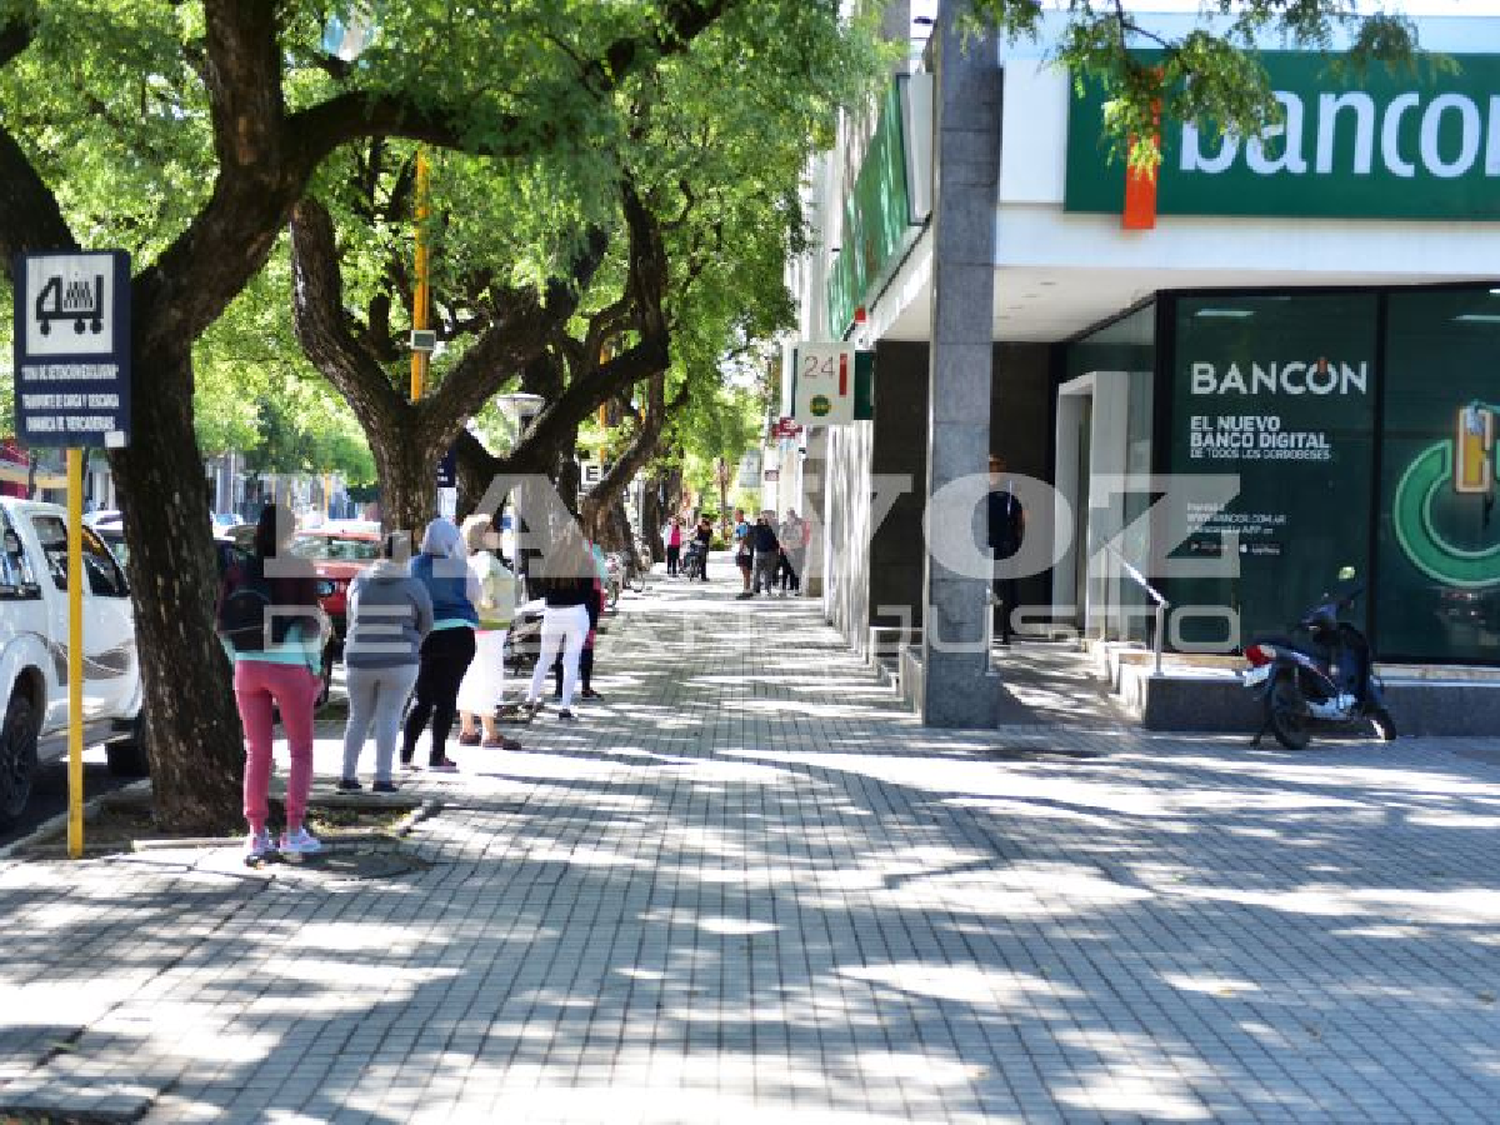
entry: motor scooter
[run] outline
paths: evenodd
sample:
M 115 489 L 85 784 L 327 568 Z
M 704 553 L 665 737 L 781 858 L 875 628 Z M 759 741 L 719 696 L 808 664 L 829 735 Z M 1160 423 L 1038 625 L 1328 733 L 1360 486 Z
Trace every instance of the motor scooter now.
M 1341 595 L 1325 593 L 1294 627 L 1292 632 L 1309 636 L 1311 644 L 1298 644 L 1287 636 L 1258 638 L 1246 647 L 1245 655 L 1251 666 L 1241 676 L 1245 687 L 1261 694 L 1265 718 L 1251 745 L 1258 745 L 1267 730 L 1287 749 L 1305 749 L 1315 728 L 1350 729 L 1368 722 L 1377 737 L 1390 742 L 1398 733 L 1384 701 L 1383 684 L 1374 672 L 1370 646 L 1360 630 L 1338 618 L 1364 591 L 1354 586 Z M 1339 576 L 1341 582 L 1353 580 L 1353 568 L 1343 568 Z

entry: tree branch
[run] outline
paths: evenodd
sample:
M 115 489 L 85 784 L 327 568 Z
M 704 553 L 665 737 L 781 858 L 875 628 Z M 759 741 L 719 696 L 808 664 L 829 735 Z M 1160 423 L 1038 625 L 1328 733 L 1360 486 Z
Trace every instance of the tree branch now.
M 303 350 L 315 367 L 335 386 L 367 430 L 386 435 L 394 435 L 400 415 L 407 406 L 373 352 L 356 340 L 343 306 L 343 289 L 332 219 L 322 204 L 309 197 L 296 205 L 291 222 L 292 242 L 294 329 Z

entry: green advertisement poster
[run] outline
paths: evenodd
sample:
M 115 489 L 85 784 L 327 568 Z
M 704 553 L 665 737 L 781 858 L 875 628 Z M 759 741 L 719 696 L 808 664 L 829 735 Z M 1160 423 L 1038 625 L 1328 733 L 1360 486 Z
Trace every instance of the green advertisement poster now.
M 1218 136 L 1214 127 L 1164 122 L 1157 208 L 1162 215 L 1182 214 L 1500 220 L 1500 55 L 1455 55 L 1456 72 L 1435 74 L 1425 67 L 1419 75 L 1375 65 L 1363 72 L 1335 73 L 1330 58 L 1314 52 L 1267 52 L 1261 57 L 1284 113 L 1284 123 L 1259 139 Z M 1109 157 L 1102 127 L 1104 96 L 1095 84 L 1070 103 L 1065 204 L 1067 211 L 1122 213 L 1124 184 L 1123 160 Z
M 1379 500 L 1377 618 L 1381 653 L 1397 658 L 1494 662 L 1500 659 L 1500 512 L 1496 508 L 1496 442 L 1500 427 L 1500 295 L 1481 289 L 1393 293 L 1388 300 L 1386 404 Z
M 1375 360 L 1377 298 L 1372 294 L 1329 295 L 1183 298 L 1177 303 L 1175 356 L 1171 389 L 1170 471 L 1175 474 L 1239 474 L 1240 495 L 1171 554 L 1171 558 L 1224 561 L 1225 533 L 1238 534 L 1239 576 L 1171 578 L 1166 593 L 1180 614 L 1182 641 L 1207 647 L 1223 644 L 1225 619 L 1184 613 L 1181 606 L 1232 608 L 1242 637 L 1282 631 L 1334 582 L 1341 567 L 1353 566 L 1362 577 L 1368 573 L 1368 533 L 1371 503 L 1372 432 L 1377 394 Z

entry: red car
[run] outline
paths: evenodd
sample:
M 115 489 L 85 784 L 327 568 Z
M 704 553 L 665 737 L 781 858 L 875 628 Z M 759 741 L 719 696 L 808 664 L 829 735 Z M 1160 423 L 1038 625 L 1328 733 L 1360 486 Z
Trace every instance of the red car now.
M 332 621 L 336 643 L 341 647 L 347 626 L 347 590 L 353 578 L 378 558 L 380 551 L 380 536 L 375 532 L 341 530 L 307 530 L 298 532 L 292 540 L 291 549 L 296 556 L 313 561 L 318 577 L 332 583 L 333 591 L 319 600 Z

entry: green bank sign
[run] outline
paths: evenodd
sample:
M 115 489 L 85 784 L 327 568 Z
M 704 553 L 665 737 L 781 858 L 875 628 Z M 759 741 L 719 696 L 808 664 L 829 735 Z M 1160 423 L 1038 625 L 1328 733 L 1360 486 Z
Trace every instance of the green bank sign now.
M 863 161 L 844 206 L 843 246 L 828 278 L 828 332 L 831 339 L 841 339 L 852 324 L 856 308 L 864 302 L 877 279 L 882 276 L 915 235 L 907 181 L 907 143 L 903 127 L 902 96 L 903 77 L 889 86 L 882 100 L 878 120 Z
M 1457 55 L 1458 72 L 1450 74 L 1392 72 L 1377 64 L 1362 75 L 1335 76 L 1327 56 L 1280 51 L 1262 56 L 1285 120 L 1259 139 L 1217 135 L 1211 126 L 1164 122 L 1157 200 L 1158 214 L 1243 215 L 1458 220 L 1500 219 L 1500 56 Z M 1067 211 L 1121 213 L 1125 175 L 1122 158 L 1109 159 L 1103 135 L 1103 93 L 1094 86 L 1071 100 L 1065 205 Z

